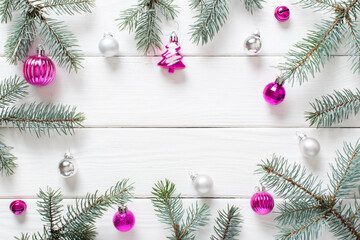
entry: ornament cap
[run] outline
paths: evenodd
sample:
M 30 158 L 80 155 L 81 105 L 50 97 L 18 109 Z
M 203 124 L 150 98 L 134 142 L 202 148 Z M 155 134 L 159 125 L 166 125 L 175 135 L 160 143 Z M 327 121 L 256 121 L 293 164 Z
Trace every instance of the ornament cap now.
M 178 42 L 178 37 L 175 31 L 173 31 L 170 36 L 170 42 Z
M 110 32 L 105 32 L 103 37 L 105 38 L 106 37 L 113 37 L 113 34 Z
M 128 207 L 125 205 L 121 205 L 118 207 L 118 211 L 120 214 L 124 214 L 128 212 Z
M 43 56 L 45 55 L 45 50 L 43 46 L 44 45 L 39 44 L 37 48 L 37 54 Z
M 261 193 L 266 191 L 265 187 L 262 185 L 257 186 L 255 188 L 255 192 L 257 193 Z
M 260 32 L 259 29 L 255 29 L 257 30 L 252 34 L 255 36 L 260 38 L 261 34 L 260 36 Z
M 198 176 L 199 174 L 198 173 L 193 171 L 189 171 L 189 175 L 192 181 L 196 181 L 195 180 Z
M 283 86 L 285 82 L 283 78 L 279 77 L 277 77 L 275 81 L 275 83 L 281 86 Z
M 74 158 L 71 152 L 67 152 L 64 154 L 64 158 L 67 159 L 73 159 Z
M 297 130 L 296 135 L 298 137 L 299 141 L 303 140 L 303 139 L 307 138 L 307 135 L 301 132 L 298 132 Z

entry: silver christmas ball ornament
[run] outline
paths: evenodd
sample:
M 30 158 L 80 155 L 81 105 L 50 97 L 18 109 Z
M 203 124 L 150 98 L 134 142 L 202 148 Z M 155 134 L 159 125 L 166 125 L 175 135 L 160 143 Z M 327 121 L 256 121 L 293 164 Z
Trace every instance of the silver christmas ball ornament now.
M 112 57 L 118 54 L 119 48 L 119 44 L 117 40 L 115 39 L 111 33 L 105 33 L 103 38 L 100 40 L 99 45 L 99 49 L 102 54 L 106 57 Z
M 201 194 L 205 194 L 210 192 L 211 191 L 213 186 L 213 182 L 212 178 L 207 175 L 200 175 L 196 173 L 192 173 L 190 176 L 193 182 L 193 185 L 197 192 Z
M 309 137 L 302 133 L 298 133 L 299 143 L 299 147 L 301 152 L 305 157 L 310 158 L 317 156 L 320 150 L 320 144 L 316 139 Z
M 247 38 L 246 39 L 244 43 L 244 48 L 245 52 L 249 55 L 254 55 L 258 54 L 261 50 L 262 46 L 261 38 L 260 37 L 260 33 L 258 32 L 253 34 Z
M 68 153 L 66 153 L 63 160 L 61 160 L 58 167 L 61 175 L 66 178 L 70 177 L 76 174 L 76 167 L 74 159 L 72 155 Z

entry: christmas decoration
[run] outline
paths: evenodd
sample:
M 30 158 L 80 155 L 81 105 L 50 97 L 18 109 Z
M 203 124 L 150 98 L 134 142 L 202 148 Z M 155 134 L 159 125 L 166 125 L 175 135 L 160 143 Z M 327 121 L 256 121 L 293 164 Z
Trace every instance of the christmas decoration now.
M 228 6 L 228 0 L 210 0 L 206 1 L 196 0 L 190 0 L 190 8 L 197 10 L 197 14 L 193 17 L 196 19 L 194 24 L 190 25 L 191 37 L 192 41 L 197 44 L 201 43 L 203 45 L 207 43 L 213 39 L 215 35 L 227 21 L 229 11 Z M 262 0 L 244 0 L 246 10 L 253 13 L 255 9 L 262 9 Z
M 173 20 L 177 17 L 178 11 L 178 6 L 174 5 L 172 0 L 138 0 L 138 4 L 136 6 L 121 12 L 120 17 L 116 20 L 119 21 L 118 26 L 120 31 L 125 30 L 129 30 L 129 32 L 135 32 L 135 40 L 137 40 L 137 49 L 147 54 L 151 52 L 151 51 L 155 52 L 160 49 L 162 44 L 160 36 L 162 34 L 161 30 L 159 26 L 162 21 L 159 15 L 160 12 L 164 16 L 166 20 Z
M 61 175 L 66 178 L 70 177 L 76 174 L 76 168 L 73 156 L 69 153 L 66 153 L 63 160 L 61 160 L 58 167 Z
M 91 12 L 91 8 L 94 7 L 94 0 L 60 0 L 38 1 L 20 0 L 16 1 L 10 0 L 4 0 L 0 6 L 0 18 L 2 23 L 7 23 L 13 20 L 13 13 L 18 12 L 15 23 L 9 33 L 10 33 L 5 46 L 5 54 L 9 62 L 14 64 L 26 58 L 29 50 L 35 39 L 38 37 L 47 45 L 50 54 L 60 67 L 64 67 L 69 70 L 73 70 L 77 71 L 81 66 L 81 61 L 83 56 L 79 50 L 74 49 L 78 47 L 75 36 L 70 32 L 66 28 L 63 21 L 58 21 L 47 16 L 56 14 L 61 15 L 65 14 L 70 15 L 77 13 L 86 13 Z
M 255 55 L 259 53 L 261 49 L 262 45 L 262 43 L 260 38 L 260 34 L 261 33 L 257 32 L 248 37 L 244 42 L 244 46 L 245 52 L 249 55 Z
M 279 225 L 280 232 L 277 239 L 317 239 L 321 233 L 322 225 L 327 226 L 337 239 L 360 239 L 360 226 L 359 222 L 360 218 L 360 205 L 358 188 L 359 188 L 360 173 L 359 169 L 360 161 L 360 142 L 358 141 L 354 146 L 344 142 L 344 147 L 342 152 L 338 151 L 335 163 L 330 165 L 331 172 L 327 174 L 330 183 L 326 185 L 311 173 L 308 173 L 306 169 L 300 165 L 295 163 L 290 163 L 282 157 L 275 155 L 259 164 L 259 168 L 257 173 L 262 175 L 261 183 L 266 187 L 274 190 L 277 196 L 284 199 L 277 207 L 281 214 L 275 218 Z
M 179 52 L 181 48 L 178 44 L 178 38 L 175 32 L 171 33 L 170 42 L 166 47 L 166 52 L 162 54 L 163 59 L 158 63 L 158 66 L 165 68 L 167 68 L 169 73 L 174 73 L 175 68 L 176 69 L 181 69 L 185 68 L 185 66 L 182 62 L 183 57 Z
M 251 208 L 252 208 L 254 212 L 260 215 L 265 215 L 269 213 L 273 210 L 274 206 L 274 200 L 272 196 L 267 192 L 265 192 L 265 190 L 262 186 L 261 190 L 259 187 L 256 193 L 252 196 L 250 204 L 251 204 Z
M 87 194 L 85 198 L 77 199 L 74 206 L 68 206 L 66 215 L 62 215 L 62 206 L 63 196 L 59 190 L 54 191 L 50 187 L 46 191 L 40 190 L 38 196 L 38 211 L 42 217 L 41 220 L 45 223 L 41 230 L 33 235 L 28 233 L 24 233 L 17 239 L 22 240 L 29 240 L 32 235 L 32 240 L 43 239 L 87 239 L 92 240 L 96 238 L 97 233 L 95 227 L 95 219 L 101 218 L 104 212 L 113 205 L 118 204 L 126 204 L 132 196 L 134 190 L 133 186 L 128 184 L 128 180 L 122 180 L 102 194 L 97 193 L 91 194 Z
M 313 108 L 313 112 L 306 112 L 306 120 L 310 122 L 310 126 L 323 127 L 330 127 L 334 125 L 342 122 L 346 120 L 351 116 L 357 115 L 360 109 L 360 92 L 357 88 L 354 92 L 349 89 L 345 89 L 342 91 L 336 91 L 332 94 L 326 95 L 319 99 L 315 99 L 315 103 L 311 103 L 311 107 Z
M 45 53 L 44 48 L 40 47 L 37 51 L 37 55 L 27 58 L 25 62 L 24 63 L 22 72 L 24 77 L 27 82 L 33 85 L 38 86 L 44 86 L 52 82 L 55 77 L 56 73 L 56 69 L 54 64 L 51 59 L 46 56 L 45 57 Z
M 106 57 L 111 57 L 115 56 L 118 52 L 119 50 L 119 46 L 118 42 L 113 36 L 111 33 L 105 33 L 103 38 L 100 40 L 99 45 L 99 49 L 102 54 Z
M 196 240 L 196 232 L 202 227 L 206 225 L 209 221 L 209 207 L 205 204 L 200 205 L 197 203 L 192 205 L 185 210 L 182 202 L 181 195 L 175 195 L 176 188 L 174 183 L 173 183 L 168 180 L 160 181 L 153 187 L 153 192 L 154 198 L 152 198 L 152 202 L 158 217 L 161 222 L 169 226 L 172 231 L 172 235 L 169 239 L 185 240 L 190 239 Z M 211 240 L 234 240 L 240 234 L 240 225 L 242 222 L 242 217 L 239 208 L 234 206 L 230 207 L 228 205 L 228 209 L 219 211 L 219 215 L 216 219 L 216 224 L 214 228 L 215 234 L 210 237 Z M 186 216 L 184 216 L 186 211 Z
M 21 215 L 22 214 L 26 211 L 27 207 L 26 203 L 24 201 L 20 200 L 17 200 L 13 201 L 10 205 L 10 209 L 13 213 L 13 214 L 17 215 Z
M 307 135 L 303 133 L 299 133 L 298 131 L 297 135 L 299 139 L 299 144 L 300 150 L 305 157 L 310 158 L 317 156 L 320 150 L 320 146 L 319 142 L 315 139 L 310 137 L 307 137 Z
M 116 212 L 113 218 L 113 223 L 115 227 L 118 231 L 124 232 L 128 232 L 129 231 L 134 227 L 135 223 L 135 217 L 133 213 L 126 208 L 128 207 L 121 206 L 118 208 L 118 212 Z
M 283 86 L 284 83 L 282 79 L 281 78 L 277 78 L 276 81 L 265 86 L 263 93 L 264 98 L 266 101 L 267 102 L 273 105 L 275 105 L 279 104 L 285 99 L 286 93 L 285 89 Z
M 16 106 L 8 106 L 23 98 L 28 94 L 27 90 L 28 86 L 27 82 L 15 75 L 15 76 L 4 80 L 0 85 L 0 106 L 2 109 L 0 113 L 0 122 L 2 126 L 6 126 L 17 127 L 22 132 L 28 131 L 28 132 L 33 133 L 38 137 L 45 135 L 50 136 L 51 131 L 54 131 L 61 135 L 62 134 L 73 134 L 76 127 L 80 127 L 85 118 L 83 113 L 77 113 L 75 107 L 60 104 L 56 105 L 52 104 L 35 103 L 29 104 L 31 105 L 23 104 Z M 10 175 L 14 173 L 15 163 L 15 156 L 10 153 L 12 148 L 6 145 L 0 141 L 0 172 L 3 174 Z
M 205 194 L 210 192 L 212 190 L 213 184 L 213 180 L 207 175 L 200 175 L 196 173 L 192 173 L 191 172 L 190 177 L 193 182 L 194 187 L 198 193 L 199 192 L 201 194 Z
M 290 16 L 290 11 L 288 7 L 284 6 L 279 6 L 275 9 L 274 14 L 275 17 L 278 21 L 283 22 L 284 22 L 288 20 Z

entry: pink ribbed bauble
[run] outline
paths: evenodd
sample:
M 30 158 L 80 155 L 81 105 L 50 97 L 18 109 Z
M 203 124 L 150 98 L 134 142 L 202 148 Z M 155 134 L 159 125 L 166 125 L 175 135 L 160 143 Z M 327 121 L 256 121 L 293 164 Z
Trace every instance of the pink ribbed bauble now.
M 274 200 L 272 196 L 267 192 L 259 192 L 261 193 L 256 193 L 252 196 L 251 201 L 251 206 L 254 212 L 260 215 L 265 215 L 269 213 L 273 210 L 274 206 Z
M 54 64 L 52 60 L 46 56 L 44 50 L 40 49 L 39 51 L 38 49 L 37 55 L 32 56 L 28 58 L 27 59 L 24 63 L 23 68 L 23 75 L 27 82 L 33 85 L 38 86 L 44 86 L 52 82 L 55 77 L 56 73 L 56 69 Z

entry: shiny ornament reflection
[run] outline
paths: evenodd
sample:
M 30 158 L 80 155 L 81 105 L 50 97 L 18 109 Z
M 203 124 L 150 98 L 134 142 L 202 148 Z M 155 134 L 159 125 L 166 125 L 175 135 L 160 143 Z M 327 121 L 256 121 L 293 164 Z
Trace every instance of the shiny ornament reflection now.
M 70 177 L 76 174 L 76 168 L 74 159 L 72 155 L 68 153 L 66 155 L 65 153 L 64 159 L 60 161 L 59 165 L 58 167 L 61 175 L 66 178 Z
M 256 33 L 254 34 L 253 34 L 247 38 L 246 39 L 244 42 L 244 46 L 245 52 L 249 55 L 254 55 L 258 54 L 261 50 L 262 46 L 261 38 L 260 37 L 260 33 Z

